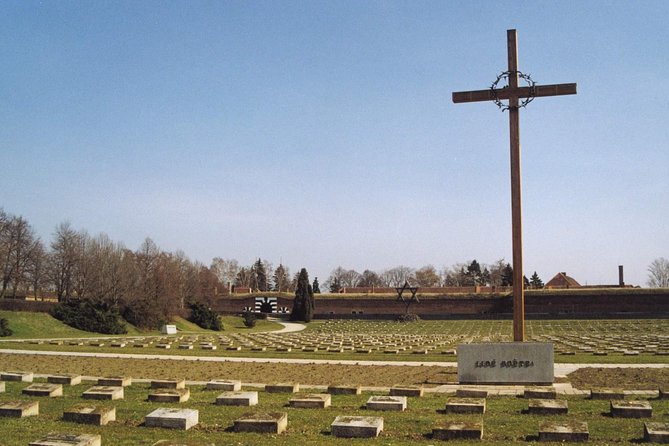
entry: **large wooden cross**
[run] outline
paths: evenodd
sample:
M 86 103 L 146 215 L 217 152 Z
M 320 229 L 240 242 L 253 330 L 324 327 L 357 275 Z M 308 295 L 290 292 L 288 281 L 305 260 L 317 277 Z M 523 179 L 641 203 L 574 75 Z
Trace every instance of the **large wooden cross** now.
M 548 85 L 519 86 L 519 78 L 517 44 L 517 32 L 513 29 L 507 31 L 508 65 L 508 85 L 501 88 L 490 88 L 485 90 L 454 92 L 452 98 L 454 103 L 486 101 L 495 100 L 508 100 L 510 135 L 511 181 L 512 219 L 513 260 L 513 325 L 514 341 L 524 341 L 524 280 L 522 258 L 522 224 L 521 201 L 521 174 L 519 112 L 519 98 L 526 98 L 576 94 L 576 83 Z

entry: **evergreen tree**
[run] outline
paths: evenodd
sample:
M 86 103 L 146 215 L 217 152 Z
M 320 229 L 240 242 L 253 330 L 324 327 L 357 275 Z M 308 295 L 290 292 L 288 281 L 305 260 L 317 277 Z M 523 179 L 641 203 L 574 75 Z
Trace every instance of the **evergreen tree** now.
M 313 289 L 313 293 L 316 294 L 321 294 L 319 282 L 317 277 L 315 277 L 312 287 Z
M 523 274 L 524 288 L 526 289 L 530 287 L 530 282 L 528 278 L 524 275 Z
M 341 289 L 341 285 L 340 281 L 338 277 L 334 277 L 330 283 L 330 290 L 329 288 L 330 293 L 339 293 Z
M 280 263 L 274 272 L 273 280 L 274 284 L 273 291 L 282 292 L 287 291 L 290 285 L 288 277 L 288 272 L 286 268 Z
M 259 257 L 252 267 L 252 288 L 259 291 L 268 291 L 267 275 L 265 269 L 264 265 Z
M 512 286 L 513 284 L 513 269 L 510 264 L 507 263 L 503 271 L 502 276 L 502 286 Z
M 536 271 L 534 271 L 534 272 L 530 279 L 530 284 L 532 288 L 539 289 L 544 287 L 544 283 L 543 282 L 539 277 Z
M 473 260 L 466 270 L 465 275 L 466 285 L 473 286 L 482 285 L 484 279 L 480 264 L 475 260 Z
M 298 277 L 293 306 L 290 319 L 294 321 L 299 320 L 309 322 L 312 320 L 314 312 L 314 295 L 312 286 L 309 282 L 308 274 L 305 268 L 302 268 Z

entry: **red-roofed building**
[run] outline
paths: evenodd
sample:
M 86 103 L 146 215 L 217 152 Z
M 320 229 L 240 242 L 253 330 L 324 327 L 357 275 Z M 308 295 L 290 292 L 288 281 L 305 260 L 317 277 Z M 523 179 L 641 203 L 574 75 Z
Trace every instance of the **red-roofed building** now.
M 581 286 L 576 280 L 566 274 L 566 272 L 561 272 L 556 274 L 552 279 L 545 284 L 545 288 L 549 289 L 556 288 L 564 289 L 569 288 L 580 288 Z

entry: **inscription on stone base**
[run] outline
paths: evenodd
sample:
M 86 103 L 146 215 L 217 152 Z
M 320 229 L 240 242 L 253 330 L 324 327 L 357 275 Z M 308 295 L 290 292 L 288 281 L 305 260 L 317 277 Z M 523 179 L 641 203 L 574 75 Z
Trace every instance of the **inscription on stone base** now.
M 493 343 L 463 344 L 458 346 L 458 379 L 460 383 L 510 383 L 527 383 L 542 384 L 554 383 L 554 359 L 553 344 L 546 343 L 516 342 L 514 343 Z

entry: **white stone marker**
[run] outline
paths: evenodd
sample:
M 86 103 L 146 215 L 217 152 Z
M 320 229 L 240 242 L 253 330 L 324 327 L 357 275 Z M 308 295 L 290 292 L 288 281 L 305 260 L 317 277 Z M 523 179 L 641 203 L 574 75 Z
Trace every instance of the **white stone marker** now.
M 216 399 L 216 404 L 221 405 L 244 406 L 253 406 L 258 404 L 258 391 L 232 391 L 230 392 L 225 392 L 219 395 Z
M 56 384 L 73 385 L 77 385 L 81 383 L 81 375 L 73 374 L 64 374 L 62 375 L 52 375 L 47 377 L 47 382 L 50 383 Z
M 82 398 L 86 399 L 105 400 L 116 400 L 124 398 L 124 391 L 123 387 L 111 386 L 95 386 L 88 389 L 82 393 Z
M 652 417 L 652 407 L 648 401 L 640 400 L 629 401 L 621 400 L 615 400 L 610 402 L 610 413 L 612 417 L 629 418 L 643 418 Z
M 545 422 L 540 426 L 539 435 L 539 441 L 551 441 L 555 442 L 576 441 L 587 441 L 589 437 L 589 432 L 587 422 L 572 421 L 570 422 Z
M 446 413 L 472 413 L 481 414 L 485 413 L 486 405 L 486 400 L 482 398 L 452 398 L 448 400 L 446 407 Z
M 334 437 L 355 438 L 366 438 L 377 437 L 384 427 L 382 417 L 348 416 L 337 416 L 331 425 L 332 434 Z
M 280 434 L 286 430 L 288 421 L 287 413 L 279 412 L 274 412 L 272 413 L 255 413 L 245 414 L 235 420 L 233 428 L 235 432 L 244 432 L 265 433 Z
M 331 394 L 307 394 L 305 395 L 300 395 L 290 399 L 289 402 L 290 407 L 299 408 L 325 408 L 331 405 Z
M 210 390 L 238 391 L 241 390 L 241 381 L 237 380 L 212 380 L 207 383 L 206 389 Z
M 0 373 L 0 380 L 5 381 L 32 382 L 34 375 L 32 372 L 13 371 L 9 372 L 4 372 Z
M 158 408 L 145 417 L 145 425 L 148 427 L 157 427 L 179 429 L 186 430 L 198 424 L 199 420 L 199 410 L 189 409 Z
M 336 385 L 328 386 L 327 391 L 329 394 L 342 395 L 344 394 L 349 395 L 357 395 L 361 394 L 361 388 L 362 387 L 358 386 Z
M 29 446 L 101 446 L 101 436 L 93 434 L 49 434 L 40 439 L 29 443 Z
M 105 377 L 98 379 L 98 385 L 101 386 L 127 387 L 132 385 L 132 377 Z
M 152 389 L 164 389 L 162 388 L 171 389 L 185 389 L 185 379 L 168 379 L 166 380 L 152 380 L 150 384 Z
M 265 387 L 265 391 L 269 393 L 294 393 L 299 392 L 299 383 L 277 383 L 273 384 L 267 384 Z
M 116 420 L 116 411 L 114 407 L 103 407 L 92 405 L 77 405 L 63 412 L 63 420 L 83 424 L 104 425 Z
M 568 413 L 568 404 L 566 400 L 546 399 L 530 399 L 528 403 L 528 413 L 531 414 L 543 415 L 566 414 Z
M 57 397 L 63 395 L 63 388 L 61 384 L 52 384 L 46 383 L 42 384 L 37 382 L 36 384 L 32 384 L 22 390 L 22 394 L 33 396 L 38 396 Z
M 11 417 L 20 418 L 37 415 L 39 414 L 39 403 L 36 401 L 11 401 L 0 403 L 0 416 L 5 417 Z
M 655 422 L 645 422 L 644 425 L 644 439 L 646 442 L 665 443 L 669 443 L 669 423 Z
M 470 439 L 482 439 L 483 427 L 483 423 L 480 421 L 474 422 L 452 421 L 446 421 L 448 422 L 443 422 L 441 426 L 434 428 L 432 434 L 434 439 L 443 440 Z
M 554 382 L 554 357 L 553 344 L 547 343 L 523 342 L 509 342 L 507 343 L 491 343 L 463 344 L 458 346 L 458 382 L 463 383 L 494 383 L 499 384 L 510 383 L 546 384 Z
M 424 389 L 423 386 L 403 385 L 397 385 L 390 388 L 389 394 L 392 396 L 422 397 L 424 393 Z
M 367 409 L 372 410 L 400 411 L 404 411 L 407 407 L 407 396 L 373 396 L 368 399 L 366 405 Z

